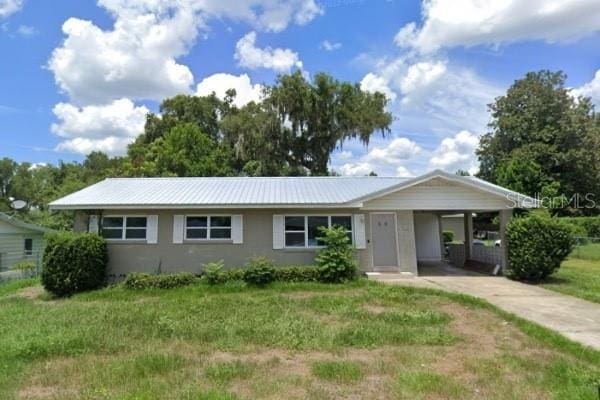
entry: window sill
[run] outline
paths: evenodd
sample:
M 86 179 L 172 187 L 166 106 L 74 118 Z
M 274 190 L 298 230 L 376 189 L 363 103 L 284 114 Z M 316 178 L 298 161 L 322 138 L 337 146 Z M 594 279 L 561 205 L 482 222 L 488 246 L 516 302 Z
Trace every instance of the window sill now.
M 105 239 L 108 244 L 148 244 L 146 239 Z
M 216 244 L 233 244 L 233 240 L 231 239 L 184 239 L 183 244 L 201 244 L 205 245 Z
M 320 250 L 324 248 L 325 247 L 284 247 L 282 250 L 285 252 L 315 252 Z

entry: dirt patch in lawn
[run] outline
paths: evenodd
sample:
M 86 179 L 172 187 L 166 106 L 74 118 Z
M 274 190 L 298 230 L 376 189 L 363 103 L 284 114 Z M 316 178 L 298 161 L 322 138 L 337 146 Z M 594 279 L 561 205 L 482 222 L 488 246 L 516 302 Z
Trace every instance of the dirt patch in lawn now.
M 34 300 L 38 303 L 47 303 L 39 300 L 40 296 L 45 293 L 44 288 L 40 285 L 37 286 L 33 286 L 24 288 L 20 290 L 13 295 L 16 297 L 25 298 L 30 300 Z

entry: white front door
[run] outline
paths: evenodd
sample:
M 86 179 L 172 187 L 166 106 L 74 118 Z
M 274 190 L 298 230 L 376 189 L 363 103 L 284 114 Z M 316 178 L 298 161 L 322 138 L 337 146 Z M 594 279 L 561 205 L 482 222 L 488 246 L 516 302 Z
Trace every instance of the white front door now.
M 375 268 L 380 267 L 398 267 L 397 246 L 397 242 L 396 221 L 395 214 L 391 213 L 377 213 L 371 215 L 371 237 L 373 256 L 373 265 Z

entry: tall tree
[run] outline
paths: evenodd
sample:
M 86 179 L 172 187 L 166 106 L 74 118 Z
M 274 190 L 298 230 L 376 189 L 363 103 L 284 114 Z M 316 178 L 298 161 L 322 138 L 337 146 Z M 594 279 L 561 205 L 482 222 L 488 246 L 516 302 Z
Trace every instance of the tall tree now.
M 530 195 L 563 196 L 570 199 L 573 195 L 584 196 L 589 193 L 600 194 L 600 165 L 598 161 L 600 150 L 600 133 L 598 118 L 589 98 L 573 98 L 565 86 L 565 73 L 544 71 L 529 72 L 523 79 L 515 81 L 504 96 L 499 97 L 489 106 L 492 116 L 490 131 L 482 137 L 477 153 L 480 161 L 480 176 L 486 179 Z M 578 212 L 591 213 L 598 210 L 579 210 Z

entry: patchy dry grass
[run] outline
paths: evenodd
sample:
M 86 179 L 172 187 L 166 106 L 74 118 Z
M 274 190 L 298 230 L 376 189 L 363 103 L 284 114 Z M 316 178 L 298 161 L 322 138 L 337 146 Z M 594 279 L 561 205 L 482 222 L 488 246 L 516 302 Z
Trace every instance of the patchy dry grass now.
M 538 327 L 515 319 L 471 298 L 424 289 L 389 286 L 361 281 L 340 286 L 313 284 L 279 284 L 263 289 L 250 288 L 238 283 L 221 287 L 195 286 L 173 290 L 128 291 L 118 286 L 62 300 L 52 300 L 35 289 L 15 289 L 0 298 L 0 399 L 274 399 L 336 399 L 506 399 L 597 399 L 595 382 L 600 378 L 600 355 L 573 344 Z

